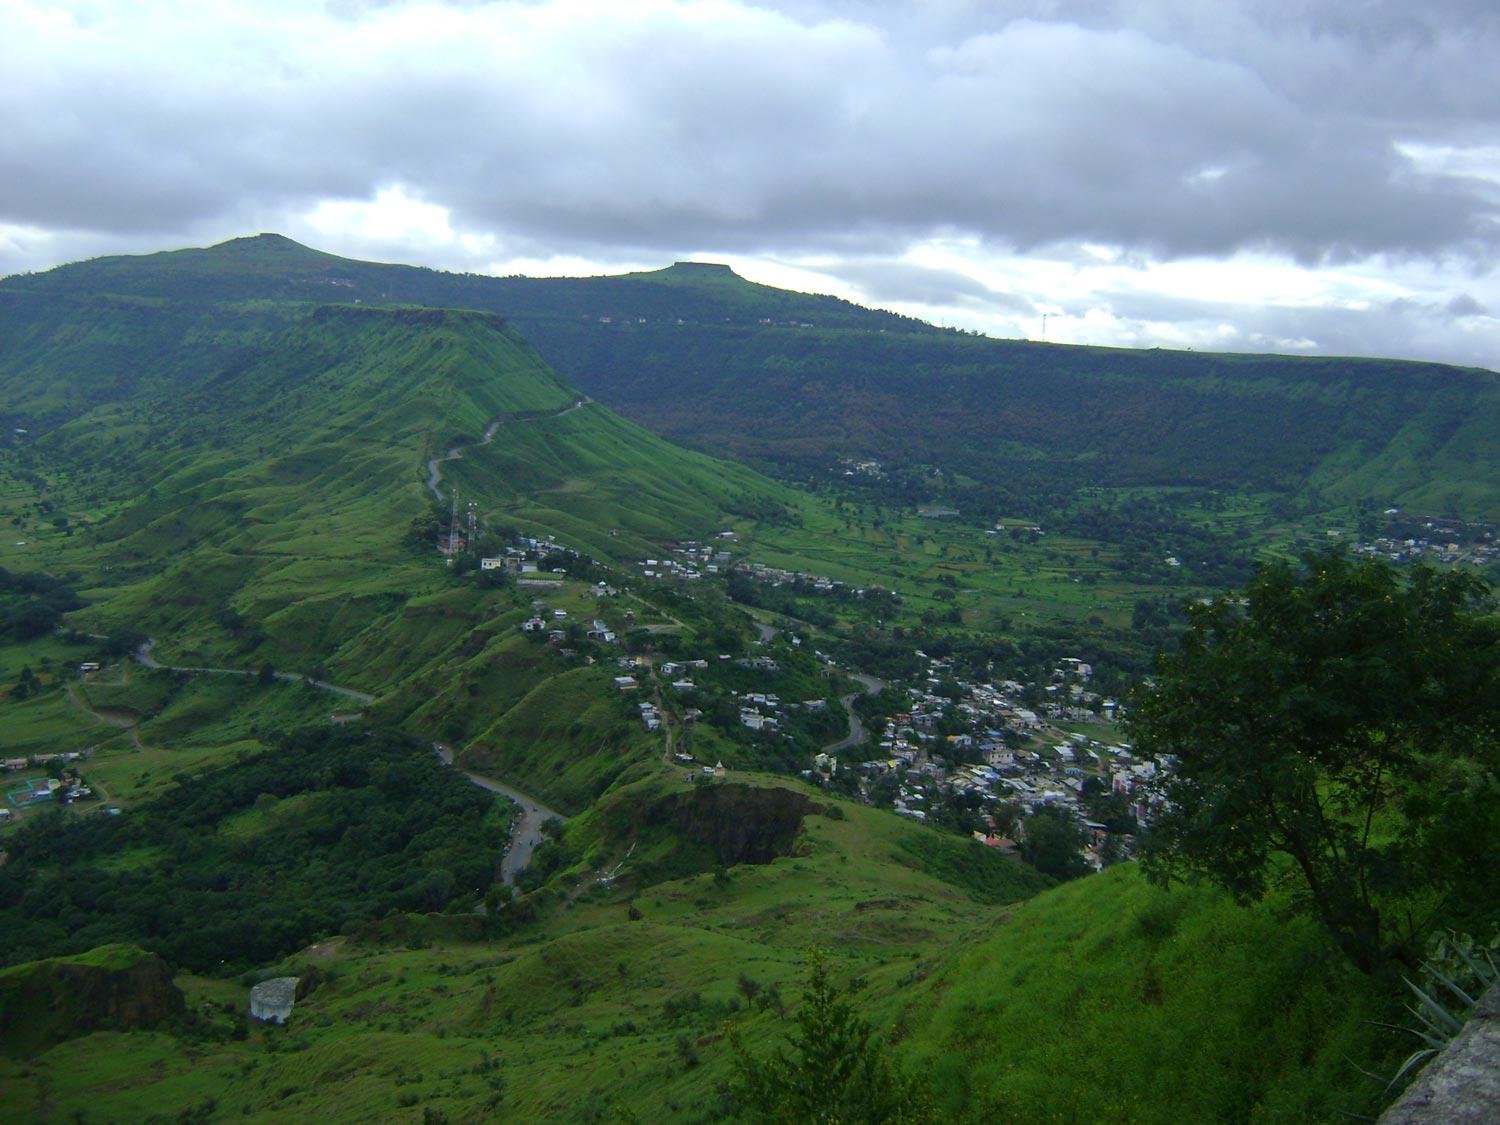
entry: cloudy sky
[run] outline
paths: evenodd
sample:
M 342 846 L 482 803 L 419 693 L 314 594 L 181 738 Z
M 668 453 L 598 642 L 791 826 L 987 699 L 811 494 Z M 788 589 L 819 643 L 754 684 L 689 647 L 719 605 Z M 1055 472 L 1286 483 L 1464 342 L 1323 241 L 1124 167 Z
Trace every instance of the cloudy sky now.
M 753 279 L 843 296 L 998 335 L 1040 338 L 1068 342 L 1409 356 L 1500 367 L 1500 4 L 1493 0 L 866 0 L 549 0 L 502 2 L 0 0 L 0 274 L 84 257 L 201 244 L 268 229 L 346 255 L 495 273 L 598 273 L 659 266 L 677 258 L 726 261 Z

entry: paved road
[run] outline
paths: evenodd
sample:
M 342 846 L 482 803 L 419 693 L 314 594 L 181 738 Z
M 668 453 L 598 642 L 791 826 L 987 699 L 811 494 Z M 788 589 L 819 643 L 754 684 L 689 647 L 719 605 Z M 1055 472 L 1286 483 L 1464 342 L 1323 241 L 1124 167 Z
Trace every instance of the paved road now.
M 150 655 L 155 642 L 147 639 L 136 651 L 135 658 L 144 666 L 151 669 L 196 674 L 214 674 L 250 677 L 258 676 L 258 672 L 254 670 L 214 667 L 163 665 Z M 288 682 L 303 682 L 317 689 L 367 703 L 373 703 L 377 697 L 368 693 L 308 678 L 301 674 L 290 672 L 274 672 L 276 679 Z
M 887 686 L 885 682 L 873 676 L 865 674 L 854 674 L 853 678 L 862 684 L 865 689 L 863 693 L 851 693 L 841 697 L 840 702 L 847 712 L 849 719 L 849 732 L 846 737 L 824 747 L 824 753 L 835 754 L 863 743 L 867 734 L 862 722 L 852 706 L 853 701 L 861 694 L 868 695 L 876 694 Z
M 461 770 L 464 776 L 476 786 L 506 797 L 520 808 L 520 815 L 512 826 L 511 840 L 501 866 L 501 875 L 503 883 L 513 886 L 517 877 L 529 864 L 532 854 L 543 841 L 541 826 L 548 819 L 567 820 L 563 816 L 525 793 L 483 775 Z M 440 743 L 434 743 L 433 747 L 439 758 L 447 765 L 453 765 L 453 751 Z

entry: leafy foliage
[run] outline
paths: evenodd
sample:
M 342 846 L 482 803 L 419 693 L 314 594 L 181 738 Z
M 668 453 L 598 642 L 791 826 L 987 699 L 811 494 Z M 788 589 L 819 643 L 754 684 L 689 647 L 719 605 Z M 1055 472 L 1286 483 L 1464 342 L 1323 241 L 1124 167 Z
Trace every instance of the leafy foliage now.
M 902 837 L 898 845 L 906 855 L 896 857 L 904 863 L 909 855 L 920 870 L 962 889 L 978 902 L 995 905 L 1016 902 L 1030 897 L 1050 884 L 1049 880 L 1003 856 L 993 849 L 981 846 L 964 839 L 933 831 Z
M 1062 812 L 1044 807 L 1026 819 L 1024 826 L 1025 832 L 1021 845 L 1021 855 L 1040 872 L 1061 881 L 1081 877 L 1089 872 L 1081 853 L 1085 840 L 1084 834 L 1071 817 Z
M 1393 1076 L 1390 1084 L 1394 1086 L 1443 1049 L 1462 1029 L 1477 1001 L 1484 992 L 1500 983 L 1500 939 L 1479 945 L 1469 936 L 1446 931 L 1433 937 L 1421 968 L 1420 983 L 1404 978 L 1406 985 L 1417 1001 L 1407 1009 L 1417 1026 L 1405 1028 L 1425 1044 L 1409 1056 Z
M 494 878 L 505 834 L 490 818 L 496 799 L 443 768 L 422 747 L 395 734 L 315 730 L 285 736 L 278 748 L 195 777 L 180 777 L 175 788 L 139 811 L 117 818 L 46 815 L 22 827 L 8 843 L 10 860 L 0 872 L 0 926 L 8 936 L 3 956 L 8 963 L 120 941 L 134 942 L 197 972 L 265 963 L 322 936 L 394 910 L 436 911 L 481 894 Z
M 13 573 L 0 567 L 0 638 L 23 641 L 50 633 L 58 627 L 65 613 L 81 607 L 85 603 L 64 582 L 49 575 L 36 573 Z
M 731 1091 L 743 1117 L 754 1121 L 830 1125 L 917 1123 L 938 1120 L 926 1091 L 900 1068 L 847 997 L 841 995 L 831 981 L 824 956 L 814 948 L 808 957 L 808 976 L 794 1030 L 786 1035 L 786 1046 L 761 1059 L 752 1055 L 733 1031 L 729 1038 L 736 1057 L 736 1080 Z
M 1494 865 L 1482 861 L 1497 828 L 1500 755 L 1500 623 L 1489 613 L 1488 586 L 1475 576 L 1417 567 L 1405 582 L 1386 564 L 1326 554 L 1308 556 L 1300 569 L 1284 562 L 1262 567 L 1242 600 L 1227 598 L 1196 608 L 1179 652 L 1161 657 L 1156 686 L 1141 697 L 1131 727 L 1141 750 L 1171 759 L 1161 791 L 1168 802 L 1147 842 L 1147 870 L 1163 883 L 1190 874 L 1206 874 L 1243 902 L 1259 900 L 1282 871 L 1273 855 L 1291 861 L 1307 904 L 1354 963 L 1369 972 L 1392 954 L 1408 960 L 1422 919 L 1435 910 L 1494 909 Z

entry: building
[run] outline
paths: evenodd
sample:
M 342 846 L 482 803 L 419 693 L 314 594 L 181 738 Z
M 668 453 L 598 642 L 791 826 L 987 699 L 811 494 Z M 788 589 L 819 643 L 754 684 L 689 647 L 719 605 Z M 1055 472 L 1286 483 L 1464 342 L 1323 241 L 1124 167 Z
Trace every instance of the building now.
M 284 1024 L 291 1014 L 294 1005 L 299 977 L 281 977 L 267 980 L 253 986 L 250 992 L 250 1013 L 252 1018 L 265 1022 Z

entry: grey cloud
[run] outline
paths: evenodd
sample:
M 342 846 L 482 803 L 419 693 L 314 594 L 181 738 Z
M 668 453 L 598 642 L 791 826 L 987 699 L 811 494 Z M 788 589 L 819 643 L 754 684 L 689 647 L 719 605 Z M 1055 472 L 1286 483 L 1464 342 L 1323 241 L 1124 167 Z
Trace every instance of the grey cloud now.
M 333 16 L 295 9 L 218 23 L 201 8 L 160 8 L 60 34 L 55 21 L 0 28 L 0 63 L 8 76 L 0 104 L 13 127 L 0 136 L 0 217 L 11 222 L 122 233 L 171 231 L 256 207 L 293 213 L 325 198 L 362 199 L 393 183 L 453 209 L 457 225 L 505 232 L 567 252 L 596 245 L 668 252 L 690 244 L 750 252 L 884 253 L 937 232 L 968 233 L 1000 246 L 1031 248 L 1090 239 L 1162 256 L 1265 247 L 1315 262 L 1376 254 L 1461 254 L 1487 263 L 1496 247 L 1493 184 L 1417 174 L 1395 146 L 1403 140 L 1498 134 L 1500 27 L 1486 7 L 1365 5 L 1357 21 L 1331 0 L 1323 4 L 1043 3 L 930 5 L 915 9 L 801 3 L 777 9 L 722 5 L 701 19 L 674 8 L 600 8 L 581 16 L 543 6 L 478 4 L 418 14 L 402 5 L 342 5 Z
M 1125 321 L 1137 344 L 1161 343 L 1155 325 L 1169 324 L 1178 336 L 1201 341 L 1205 350 L 1238 351 L 1279 351 L 1402 358 L 1420 356 L 1463 365 L 1494 368 L 1497 360 L 1500 332 L 1455 333 L 1454 319 L 1485 315 L 1474 300 L 1466 295 L 1446 303 L 1397 298 L 1371 310 L 1352 307 L 1273 305 L 1246 306 L 1215 301 L 1118 291 L 1103 293 L 1091 302 L 1081 302 L 1068 309 L 1068 314 L 1080 318 L 1096 306 Z
M 1036 310 L 1034 304 L 1027 299 L 996 290 L 965 274 L 956 271 L 926 267 L 905 262 L 877 261 L 843 261 L 822 268 L 822 272 L 855 285 L 869 301 L 879 303 L 914 304 L 936 307 L 964 306 L 969 308 L 1002 310 L 1008 312 L 1030 314 Z
M 1485 307 L 1481 304 L 1470 294 L 1466 293 L 1454 296 L 1444 307 L 1447 313 L 1451 316 L 1458 318 L 1485 316 L 1491 315 Z

